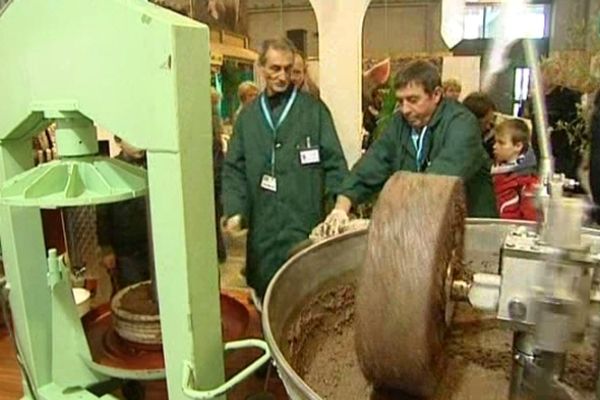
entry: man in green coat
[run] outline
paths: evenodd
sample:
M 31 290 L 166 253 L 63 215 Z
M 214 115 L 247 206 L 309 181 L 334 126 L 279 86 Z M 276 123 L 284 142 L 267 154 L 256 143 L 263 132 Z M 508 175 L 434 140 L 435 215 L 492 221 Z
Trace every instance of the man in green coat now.
M 224 213 L 227 217 L 226 230 L 237 230 L 244 221 L 249 225 L 246 266 L 248 284 L 255 289 L 259 297 L 263 297 L 270 280 L 285 261 L 292 247 L 307 238 L 311 231 L 324 217 L 324 205 L 328 196 L 331 203 L 348 171 L 346 163 L 331 115 L 324 104 L 310 95 L 297 90 L 291 83 L 291 70 L 294 60 L 294 47 L 287 39 L 265 41 L 259 61 L 266 85 L 265 91 L 255 100 L 244 108 L 238 117 L 223 168 L 223 193 Z
M 481 144 L 481 134 L 477 120 L 465 107 L 454 101 L 443 99 L 439 70 L 432 64 L 424 61 L 415 61 L 405 67 L 398 75 L 395 82 L 395 93 L 401 112 L 394 116 L 389 127 L 355 166 L 342 185 L 334 209 L 318 229 L 326 232 L 325 236 L 337 233 L 337 229 L 347 221 L 347 216 L 352 204 L 360 203 L 381 190 L 388 178 L 396 171 L 405 171 L 457 176 L 463 179 L 466 193 L 468 214 L 472 217 L 496 217 L 495 199 L 490 172 L 491 161 Z

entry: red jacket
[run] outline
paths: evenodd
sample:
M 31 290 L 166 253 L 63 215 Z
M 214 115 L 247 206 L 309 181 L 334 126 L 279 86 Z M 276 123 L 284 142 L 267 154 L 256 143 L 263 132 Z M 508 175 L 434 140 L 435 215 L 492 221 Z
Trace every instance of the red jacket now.
M 535 195 L 536 187 L 539 182 L 538 176 L 532 175 L 522 175 L 514 173 L 497 174 L 493 177 L 496 200 L 499 216 L 504 219 L 530 220 L 535 221 L 537 216 L 535 204 Z
M 537 187 L 539 180 L 535 172 L 535 159 L 532 167 L 530 157 L 523 157 L 511 165 L 506 165 L 496 166 L 492 168 L 492 173 L 497 207 L 500 218 L 507 219 L 528 220 L 535 221 L 537 218 L 537 212 L 535 204 L 535 196 Z

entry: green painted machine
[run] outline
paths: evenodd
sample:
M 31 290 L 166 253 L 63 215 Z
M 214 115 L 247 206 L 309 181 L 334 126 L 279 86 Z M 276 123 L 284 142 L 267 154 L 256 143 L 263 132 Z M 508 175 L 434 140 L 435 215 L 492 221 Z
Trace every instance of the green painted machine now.
M 226 390 L 269 360 L 269 352 L 262 341 L 233 342 L 223 346 L 219 297 L 219 283 L 214 230 L 209 82 L 209 28 L 143 0 L 21 0 L 9 2 L 0 13 L 0 98 L 0 233 L 16 338 L 21 361 L 25 399 L 97 399 L 87 388 L 112 378 L 147 379 L 166 377 L 171 400 L 223 398 Z M 102 365 L 93 360 L 73 298 L 69 273 L 54 249 L 46 255 L 39 209 L 100 204 L 147 194 L 150 198 L 155 271 L 160 310 L 165 368 L 133 371 Z M 148 173 L 122 163 L 97 157 L 96 123 L 115 133 L 137 147 L 147 149 Z M 230 382 L 224 383 L 223 351 L 248 346 L 261 347 L 266 353 Z M 56 121 L 59 160 L 33 168 L 32 137 Z M 102 399 L 114 398 L 107 394 Z

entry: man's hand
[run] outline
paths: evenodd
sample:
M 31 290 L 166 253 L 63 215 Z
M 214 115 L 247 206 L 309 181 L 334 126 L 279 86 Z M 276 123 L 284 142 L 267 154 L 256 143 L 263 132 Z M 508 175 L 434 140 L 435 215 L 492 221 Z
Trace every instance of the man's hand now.
M 241 232 L 242 228 L 242 220 L 241 215 L 238 214 L 226 219 L 223 227 L 226 232 L 235 234 Z
M 327 217 L 322 225 L 325 237 L 335 236 L 341 233 L 344 226 L 345 226 L 349 223 L 349 219 L 348 215 L 344 210 L 340 209 L 333 209 Z
M 348 213 L 349 213 L 351 206 L 351 200 L 345 196 L 341 195 L 337 198 L 335 207 L 326 218 L 325 221 L 315 227 L 309 236 L 310 239 L 314 241 L 319 241 L 329 237 L 337 235 L 341 233 L 346 225 L 348 225 L 349 221 Z

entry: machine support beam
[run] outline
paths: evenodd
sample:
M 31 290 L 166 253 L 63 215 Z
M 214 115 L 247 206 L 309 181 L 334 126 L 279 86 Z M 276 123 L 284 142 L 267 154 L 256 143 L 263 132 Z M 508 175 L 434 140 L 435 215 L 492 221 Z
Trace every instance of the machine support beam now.
M 29 384 L 38 387 L 51 382 L 51 351 L 52 345 L 51 336 L 46 331 L 51 319 L 51 298 L 46 275 L 46 263 L 40 211 L 34 208 L 0 206 L 0 235 L 2 239 L 2 250 L 4 262 L 6 266 L 6 276 L 10 285 L 10 303 L 14 325 L 15 337 L 28 376 Z M 26 168 L 33 165 L 30 139 L 7 143 L 0 148 L 0 183 L 21 172 Z M 26 155 L 30 158 L 15 159 L 14 154 Z M 26 397 L 31 395 L 27 383 L 24 387 Z M 16 264 L 20 268 L 11 268 Z

